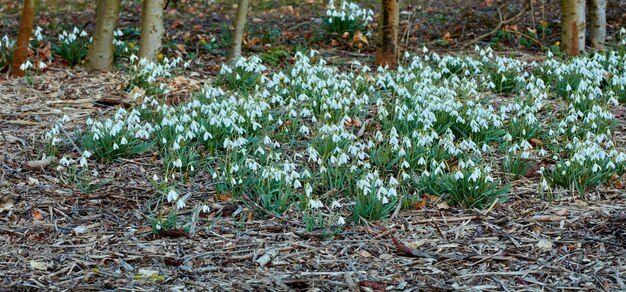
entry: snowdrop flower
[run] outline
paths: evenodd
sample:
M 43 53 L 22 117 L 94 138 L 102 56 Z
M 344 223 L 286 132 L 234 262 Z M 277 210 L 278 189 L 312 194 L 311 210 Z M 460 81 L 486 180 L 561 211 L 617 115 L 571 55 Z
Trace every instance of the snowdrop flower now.
M 64 166 L 68 166 L 73 164 L 76 162 L 72 159 L 68 159 L 68 158 L 64 156 L 60 159 L 59 164 L 60 164 Z
M 167 195 L 167 198 L 168 202 L 176 201 L 177 200 L 179 196 L 177 192 L 174 190 L 170 190 Z
M 311 209 L 315 209 L 322 208 L 324 206 L 322 202 L 318 199 L 310 199 L 309 202 L 309 206 Z
M 186 205 L 185 201 L 182 198 L 176 201 L 176 207 L 177 209 L 181 209 L 185 207 Z

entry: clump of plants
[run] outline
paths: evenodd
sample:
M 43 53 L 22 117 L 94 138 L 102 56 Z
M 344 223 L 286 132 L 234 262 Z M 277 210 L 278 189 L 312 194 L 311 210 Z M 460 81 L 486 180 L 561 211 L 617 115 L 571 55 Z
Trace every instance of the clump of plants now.
M 74 28 L 71 32 L 63 31 L 59 36 L 59 43 L 55 50 L 56 54 L 60 55 L 68 64 L 69 66 L 73 67 L 79 64 L 84 60 L 86 56 L 88 51 L 88 47 L 91 41 L 87 32 L 74 27 Z
M 330 0 L 327 6 L 326 15 L 323 19 L 326 31 L 332 33 L 348 33 L 353 34 L 359 31 L 363 31 L 372 20 L 374 14 L 371 9 L 361 8 L 358 4 L 342 0 L 337 6 L 334 0 Z

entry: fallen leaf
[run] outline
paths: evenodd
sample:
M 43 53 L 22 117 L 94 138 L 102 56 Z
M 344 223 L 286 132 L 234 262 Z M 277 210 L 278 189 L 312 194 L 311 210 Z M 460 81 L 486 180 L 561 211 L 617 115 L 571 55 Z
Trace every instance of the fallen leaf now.
M 350 120 L 345 122 L 344 125 L 347 127 L 359 127 L 363 124 L 362 123 L 358 118 L 354 117 L 355 118 L 350 118 Z
M 450 208 L 450 207 L 447 202 L 443 201 L 443 202 L 436 204 L 437 209 L 442 210 L 446 210 Z
M 221 193 L 217 195 L 217 199 L 222 202 L 228 202 L 232 201 L 232 194 L 230 193 Z
M 370 253 L 365 250 L 361 249 L 362 250 L 357 251 L 357 255 L 358 253 L 361 257 L 368 258 L 372 256 Z
M 299 12 L 298 14 L 294 9 L 293 6 L 289 5 L 283 7 L 271 9 L 267 12 L 270 13 L 288 14 L 294 16 L 299 16 Z
M 145 96 L 146 92 L 145 90 L 137 86 L 136 86 L 129 92 L 128 97 L 132 100 L 141 100 Z
M 549 251 L 553 249 L 553 245 L 552 242 L 546 239 L 541 239 L 536 245 L 536 247 L 540 250 L 545 252 Z
M 48 265 L 47 264 L 43 262 L 39 262 L 37 261 L 31 260 L 30 263 L 31 268 L 35 270 L 38 270 L 45 271 L 48 269 Z
M 415 210 L 420 210 L 425 209 L 427 205 L 427 200 L 425 199 L 423 199 L 419 202 L 414 204 L 413 206 Z
M 352 41 L 352 46 L 356 45 L 359 49 L 363 47 L 365 45 L 369 45 L 369 43 L 367 37 L 365 36 L 360 32 L 359 32 L 353 36 Z
M 436 258 L 424 252 L 419 251 L 408 247 L 403 243 L 393 236 L 391 236 L 393 242 L 397 249 L 402 255 L 414 257 L 431 258 Z
M 42 215 L 39 210 L 35 210 L 33 213 L 33 219 L 36 221 L 40 221 L 44 219 Z
M 78 227 L 73 228 L 74 233 L 77 235 L 79 235 L 85 233 L 87 230 L 87 228 L 83 226 L 76 226 Z
M 534 147 L 540 146 L 543 145 L 542 141 L 536 138 L 530 138 L 528 142 Z
M 182 27 L 184 23 L 183 22 L 182 20 L 178 19 L 179 20 L 175 20 L 170 26 L 170 28 L 175 29 Z
M 11 198 L 7 196 L 4 196 L 0 198 L 0 213 L 4 211 L 7 211 L 13 209 L 14 205 L 14 200 Z
M 455 43 L 456 42 L 455 39 L 452 38 L 450 33 L 448 32 L 446 32 L 443 37 L 442 40 L 446 42 L 446 43 L 450 45 Z
M 359 282 L 359 286 L 361 287 L 365 287 L 373 289 L 375 291 L 379 291 L 383 292 L 386 291 L 386 287 L 383 283 L 374 281 L 367 280 L 363 280 Z
M 176 46 L 179 50 L 180 51 L 184 54 L 186 54 L 187 53 L 185 48 L 183 44 L 177 44 Z

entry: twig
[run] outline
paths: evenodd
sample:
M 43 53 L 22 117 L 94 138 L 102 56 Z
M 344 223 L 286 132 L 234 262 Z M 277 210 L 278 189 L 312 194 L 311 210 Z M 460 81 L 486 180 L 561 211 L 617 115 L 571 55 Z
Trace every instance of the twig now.
M 626 247 L 626 244 L 612 241 L 600 238 L 586 236 L 585 239 L 585 240 L 589 240 L 593 241 L 602 242 L 611 245 L 619 246 L 624 247 Z
M 531 0 L 525 3 L 524 7 L 519 13 L 512 17 L 508 19 L 504 20 L 500 19 L 500 21 L 496 27 L 491 31 L 480 36 L 468 42 L 464 45 L 461 47 L 468 47 L 478 42 L 483 39 L 488 37 L 498 32 L 501 28 L 501 27 L 505 25 L 516 21 L 520 19 L 523 15 L 523 14 L 529 10 L 529 3 Z
M 531 270 L 523 270 L 519 271 L 501 272 L 485 272 L 470 274 L 464 274 L 457 277 L 464 278 L 472 277 L 485 276 L 506 275 L 525 275 L 535 273 L 539 271 Z
M 68 133 L 60 123 L 56 123 L 56 124 L 62 131 L 66 137 L 70 142 L 74 148 L 74 149 L 78 151 L 79 154 L 82 154 L 82 152 L 79 147 L 75 144 L 73 140 Z

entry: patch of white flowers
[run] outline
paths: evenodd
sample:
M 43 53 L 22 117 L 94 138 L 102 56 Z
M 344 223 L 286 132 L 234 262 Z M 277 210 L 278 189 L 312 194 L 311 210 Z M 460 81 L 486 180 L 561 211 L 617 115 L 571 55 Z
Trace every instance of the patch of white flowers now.
M 401 196 L 433 191 L 447 192 L 439 186 L 441 181 L 448 181 L 464 189 L 455 193 L 460 199 L 467 193 L 489 191 L 499 186 L 492 169 L 497 166 L 496 151 L 524 159 L 552 158 L 558 162 L 541 170 L 541 177 L 534 182 L 539 189 L 546 190 L 560 185 L 550 176 L 573 164 L 583 165 L 593 172 L 623 172 L 626 157 L 620 145 L 613 141 L 611 108 L 616 102 L 615 91 L 602 89 L 602 76 L 613 74 L 614 87 L 626 85 L 626 78 L 621 77 L 626 59 L 620 55 L 582 57 L 566 63 L 550 57 L 544 64 L 530 63 L 494 55 L 492 50 L 479 50 L 476 57 L 439 56 L 435 53 L 412 57 L 396 71 L 381 69 L 373 71 L 355 62 L 352 70 L 343 71 L 310 54 L 297 53 L 292 67 L 284 71 L 269 73 L 258 58 L 242 59 L 233 68 L 222 66 L 221 76 L 245 72 L 259 74 L 247 91 L 227 90 L 207 84 L 187 101 L 175 106 L 162 103 L 151 97 L 143 97 L 141 106 L 128 110 L 120 109 L 112 118 L 88 122 L 88 131 L 94 141 L 106 140 L 112 148 L 139 141 L 150 142 L 157 147 L 166 167 L 183 173 L 197 170 L 199 160 L 206 156 L 210 178 L 217 182 L 218 191 L 254 196 L 265 206 L 290 206 L 299 202 L 311 209 L 338 214 L 347 209 L 355 209 L 355 197 L 369 197 L 385 206 L 399 201 Z M 130 57 L 135 63 L 132 70 L 150 82 L 169 77 L 171 68 L 183 61 L 175 60 L 156 64 Z M 492 91 L 508 72 L 518 72 L 511 97 L 503 98 Z M 46 137 L 55 146 L 62 140 L 59 129 L 53 128 Z M 167 200 L 181 208 L 186 204 L 174 191 L 167 193 Z M 528 67 L 541 68 L 543 76 L 530 73 Z M 567 153 L 567 158 L 562 159 L 553 149 L 559 149 Z M 562 89 L 565 96 L 555 99 L 555 92 Z M 367 11 L 353 17 L 367 17 Z M 84 152 L 79 162 L 89 158 Z M 342 15 L 334 9 L 329 15 Z
M 351 2 L 342 0 L 337 6 L 334 0 L 330 0 L 327 6 L 326 15 L 329 19 L 329 21 L 337 20 L 342 21 L 352 21 L 357 20 L 363 22 L 365 25 L 373 20 L 374 12 L 370 9 L 362 8 L 356 3 Z

